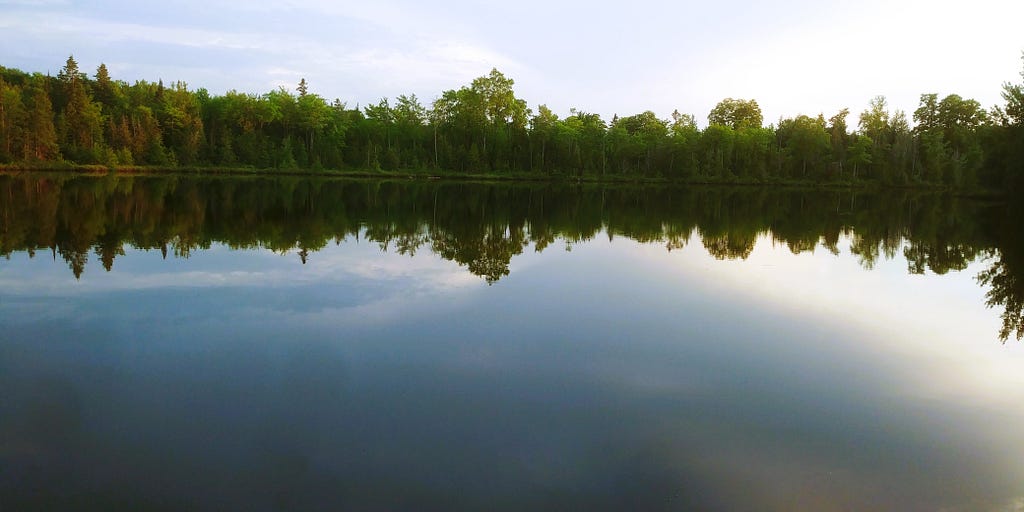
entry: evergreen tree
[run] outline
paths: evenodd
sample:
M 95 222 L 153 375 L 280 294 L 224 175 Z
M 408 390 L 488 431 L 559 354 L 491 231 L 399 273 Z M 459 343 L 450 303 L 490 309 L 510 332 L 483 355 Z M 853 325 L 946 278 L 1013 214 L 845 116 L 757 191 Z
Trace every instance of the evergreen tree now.
M 65 66 L 58 75 L 66 101 L 61 116 L 60 137 L 65 155 L 75 161 L 95 162 L 94 149 L 102 144 L 102 124 L 101 109 L 90 97 L 85 86 L 85 76 L 79 72 L 78 64 L 70 55 Z

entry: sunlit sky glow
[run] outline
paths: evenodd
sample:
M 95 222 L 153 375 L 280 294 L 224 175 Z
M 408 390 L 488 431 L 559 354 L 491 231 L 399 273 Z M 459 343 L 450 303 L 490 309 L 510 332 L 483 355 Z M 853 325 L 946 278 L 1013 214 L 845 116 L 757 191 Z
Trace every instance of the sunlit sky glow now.
M 168 0 L 160 3 L 122 1 L 0 0 L 0 27 L 6 44 L 0 45 L 0 65 L 54 74 L 72 52 L 83 70 L 92 74 L 100 62 L 106 63 L 115 79 L 180 81 L 218 93 L 232 89 L 259 94 L 280 86 L 292 88 L 305 76 L 313 92 L 354 106 L 413 92 L 427 104 L 444 90 L 458 88 L 495 67 L 516 80 L 516 92 L 534 108 L 544 102 L 563 117 L 571 107 L 601 114 L 606 119 L 650 109 L 666 119 L 674 109 L 695 115 L 701 124 L 714 104 L 726 97 L 755 98 L 762 107 L 766 124 L 800 113 L 830 115 L 843 107 L 859 114 L 873 95 L 886 95 L 892 107 L 912 112 L 921 93 L 958 94 L 979 100 L 986 108 L 999 103 L 1001 83 L 1019 80 L 1024 37 L 1018 22 L 1024 18 L 1024 3 L 1001 0 L 953 1 L 759 2 L 740 0 L 693 4 L 642 0 L 624 3 L 453 0 L 442 4 L 394 0 L 367 2 L 282 0 L 270 3 L 215 0 Z

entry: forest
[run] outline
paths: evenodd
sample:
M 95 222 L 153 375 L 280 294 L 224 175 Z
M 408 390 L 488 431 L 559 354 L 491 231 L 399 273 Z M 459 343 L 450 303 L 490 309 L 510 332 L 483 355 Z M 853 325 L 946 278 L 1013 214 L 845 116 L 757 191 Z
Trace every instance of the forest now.
M 259 95 L 234 91 L 217 96 L 202 88 L 191 90 L 184 82 L 127 82 L 111 77 L 104 63 L 89 77 L 71 55 L 56 77 L 0 67 L 0 168 L 56 168 L 86 166 L 104 168 L 300 170 L 388 171 L 453 175 L 588 179 L 655 179 L 696 183 L 825 183 L 939 187 L 970 191 L 1017 189 L 1024 181 L 1024 83 L 1002 84 L 1003 105 L 986 109 L 977 101 L 956 95 L 922 94 L 915 112 L 891 111 L 884 96 L 873 97 L 865 110 L 853 116 L 848 108 L 835 113 L 785 118 L 766 126 L 757 100 L 725 98 L 708 113 L 706 128 L 699 128 L 694 115 L 675 112 L 666 120 L 650 111 L 609 119 L 575 108 L 563 119 L 542 103 L 534 109 L 514 94 L 514 81 L 496 69 L 460 88 L 444 91 L 427 106 L 414 95 L 403 95 L 359 108 L 313 94 L 304 78 L 293 91 L 282 88 Z

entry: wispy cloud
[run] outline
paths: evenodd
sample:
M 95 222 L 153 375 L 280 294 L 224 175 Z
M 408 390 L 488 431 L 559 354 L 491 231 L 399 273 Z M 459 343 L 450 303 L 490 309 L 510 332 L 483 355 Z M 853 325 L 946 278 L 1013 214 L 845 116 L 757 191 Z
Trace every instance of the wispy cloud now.
M 446 24 L 424 20 L 418 11 L 386 4 L 350 5 L 316 2 L 285 2 L 272 5 L 213 6 L 243 13 L 264 12 L 273 17 L 292 10 L 291 16 L 314 19 L 308 31 L 296 30 L 290 20 L 267 30 L 241 22 L 238 30 L 176 24 L 163 19 L 130 17 L 118 21 L 70 11 L 31 9 L 0 16 L 0 28 L 12 37 L 24 40 L 53 40 L 87 42 L 103 60 L 121 60 L 119 54 L 141 43 L 155 46 L 151 63 L 136 63 L 137 70 L 163 62 L 163 79 L 170 64 L 162 56 L 188 51 L 215 51 L 203 55 L 206 60 L 190 68 L 176 68 L 186 76 L 177 77 L 197 86 L 217 91 L 235 88 L 258 91 L 282 86 L 292 88 L 299 77 L 307 77 L 316 93 L 355 102 L 412 92 L 426 98 L 446 88 L 457 87 L 495 67 L 513 71 L 524 67 L 507 55 L 445 29 Z M 332 23 L 374 27 L 366 40 L 326 28 Z M 219 83 L 208 83 L 211 64 L 221 66 Z M 70 51 L 75 52 L 76 43 L 69 43 Z
M 0 6 L 10 6 L 33 7 L 42 7 L 65 6 L 70 5 L 70 0 L 0 0 Z
M 304 49 L 311 44 L 296 38 L 287 40 L 254 33 L 216 31 L 183 27 L 169 27 L 138 23 L 114 22 L 71 15 L 57 15 L 34 13 L 15 18 L 11 17 L 0 19 L 0 28 L 17 30 L 23 34 L 49 34 L 60 33 L 75 37 L 82 37 L 114 43 L 146 42 L 188 47 L 217 48 L 240 50 L 288 51 Z

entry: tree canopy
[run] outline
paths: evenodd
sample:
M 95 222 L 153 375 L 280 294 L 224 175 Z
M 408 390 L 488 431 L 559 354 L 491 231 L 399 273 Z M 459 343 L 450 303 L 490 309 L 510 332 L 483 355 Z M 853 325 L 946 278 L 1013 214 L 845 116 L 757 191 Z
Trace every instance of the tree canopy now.
M 259 169 L 341 169 L 581 177 L 659 178 L 682 181 L 732 181 L 871 182 L 895 185 L 921 184 L 963 188 L 1020 186 L 1024 156 L 1024 84 L 1003 84 L 1004 105 L 986 111 L 977 101 L 956 95 L 923 94 L 911 120 L 901 111 L 891 111 L 884 95 L 873 98 L 853 122 L 848 108 L 829 116 L 800 114 L 766 127 L 757 100 L 725 98 L 708 113 L 708 127 L 699 129 L 694 115 L 675 111 L 667 120 L 650 111 L 605 118 L 575 107 L 563 118 L 543 104 L 533 108 L 514 91 L 515 81 L 495 68 L 460 88 L 446 90 L 427 103 L 412 94 L 383 99 L 359 109 L 317 95 L 304 77 L 291 89 L 282 87 L 259 95 L 231 90 L 219 96 L 180 82 L 119 81 L 101 63 L 90 79 L 71 55 L 55 77 L 0 67 L 0 163 L 42 165 L 48 162 L 126 166 L 249 167 Z

